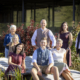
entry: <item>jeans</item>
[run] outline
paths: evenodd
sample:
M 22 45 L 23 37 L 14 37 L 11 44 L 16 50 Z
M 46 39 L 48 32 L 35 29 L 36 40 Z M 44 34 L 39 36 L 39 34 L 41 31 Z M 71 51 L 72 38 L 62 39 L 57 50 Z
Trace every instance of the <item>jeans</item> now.
M 5 57 L 8 58 L 8 56 L 9 50 L 5 48 Z

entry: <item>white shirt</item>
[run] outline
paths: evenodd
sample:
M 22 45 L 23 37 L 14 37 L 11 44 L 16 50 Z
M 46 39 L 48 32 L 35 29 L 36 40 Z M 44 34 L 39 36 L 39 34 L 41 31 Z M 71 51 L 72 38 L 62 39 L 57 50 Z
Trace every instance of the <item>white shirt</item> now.
M 33 56 L 32 63 L 36 62 L 37 64 L 37 50 L 35 50 L 33 54 Z M 55 64 L 54 63 L 52 55 L 52 52 L 50 50 L 49 57 L 49 64 L 51 63 Z M 43 53 L 45 50 L 40 49 L 42 50 Z
M 52 32 L 51 31 L 50 29 L 49 31 L 49 35 L 50 39 L 52 42 L 52 47 L 56 46 L 56 40 Z M 32 46 L 35 46 L 36 45 L 35 41 L 37 36 L 37 31 L 36 29 L 31 39 Z M 41 28 L 42 31 L 46 30 L 46 27 L 44 30 Z
M 75 46 L 77 49 L 77 43 L 78 39 L 77 41 L 78 36 L 76 39 Z M 80 49 L 80 43 L 79 41 L 79 45 L 78 49 Z
M 66 50 L 62 48 L 60 50 L 54 49 L 50 50 L 52 51 L 53 58 L 55 63 L 55 60 L 62 62 L 63 62 L 64 55 L 66 52 Z

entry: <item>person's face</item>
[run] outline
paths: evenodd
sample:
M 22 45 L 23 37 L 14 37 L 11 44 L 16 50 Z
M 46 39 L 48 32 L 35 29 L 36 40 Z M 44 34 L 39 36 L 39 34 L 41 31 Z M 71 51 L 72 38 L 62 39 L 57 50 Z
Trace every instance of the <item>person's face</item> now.
M 22 45 L 18 45 L 17 48 L 16 48 L 18 53 L 20 53 L 22 50 L 23 45 L 22 47 Z
M 64 23 L 63 26 L 63 31 L 67 30 L 68 27 L 66 23 Z
M 42 20 L 41 25 L 42 28 L 45 28 L 47 24 L 45 20 Z
M 15 33 L 16 31 L 16 29 L 14 28 L 12 28 L 10 29 L 11 33 Z
M 13 42 L 19 42 L 18 36 L 16 36 L 13 38 Z
M 45 40 L 41 40 L 40 45 L 40 46 L 45 48 L 47 44 L 47 41 Z
M 56 42 L 56 46 L 57 48 L 61 48 L 62 46 L 62 42 Z

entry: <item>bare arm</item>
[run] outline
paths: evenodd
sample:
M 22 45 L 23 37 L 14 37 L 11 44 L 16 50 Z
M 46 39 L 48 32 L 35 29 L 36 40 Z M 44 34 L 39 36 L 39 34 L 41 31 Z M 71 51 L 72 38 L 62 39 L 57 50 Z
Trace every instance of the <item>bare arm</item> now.
M 35 45 L 36 46 L 32 46 L 35 47 L 37 50 L 39 47 Z
M 10 42 L 5 46 L 10 46 L 11 44 L 11 42 Z
M 41 71 L 39 67 L 35 61 L 33 64 L 35 68 L 39 71 Z
M 63 62 L 67 64 L 66 56 L 66 52 L 64 55 Z
M 22 66 L 25 70 L 26 69 L 25 62 L 25 58 L 22 62 Z
M 48 67 L 50 69 L 53 65 L 53 63 L 50 63 Z
M 69 33 L 69 44 L 68 48 L 71 48 L 73 40 L 73 38 L 72 33 Z
M 14 65 L 18 66 L 18 65 L 12 62 L 12 58 L 13 57 L 9 56 L 8 63 L 9 65 L 12 64 L 10 65 Z

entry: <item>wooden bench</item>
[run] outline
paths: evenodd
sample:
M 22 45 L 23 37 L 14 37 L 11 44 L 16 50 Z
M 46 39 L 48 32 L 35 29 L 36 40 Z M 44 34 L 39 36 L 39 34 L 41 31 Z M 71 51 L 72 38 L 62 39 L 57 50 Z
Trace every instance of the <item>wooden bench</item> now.
M 30 74 L 30 72 L 33 66 L 32 61 L 32 56 L 26 56 L 25 60 L 26 68 L 29 70 L 25 71 L 27 72 L 22 75 L 26 75 Z M 8 66 L 8 58 L 0 58 L 0 67 L 2 70 L 6 70 Z M 72 74 L 72 76 L 74 79 L 75 80 L 80 80 L 80 72 L 75 70 L 70 70 Z M 43 76 L 45 79 L 46 80 L 54 80 L 53 77 L 53 75 L 49 74 L 47 76 L 43 75 Z M 64 80 L 61 76 L 59 79 L 60 80 Z

